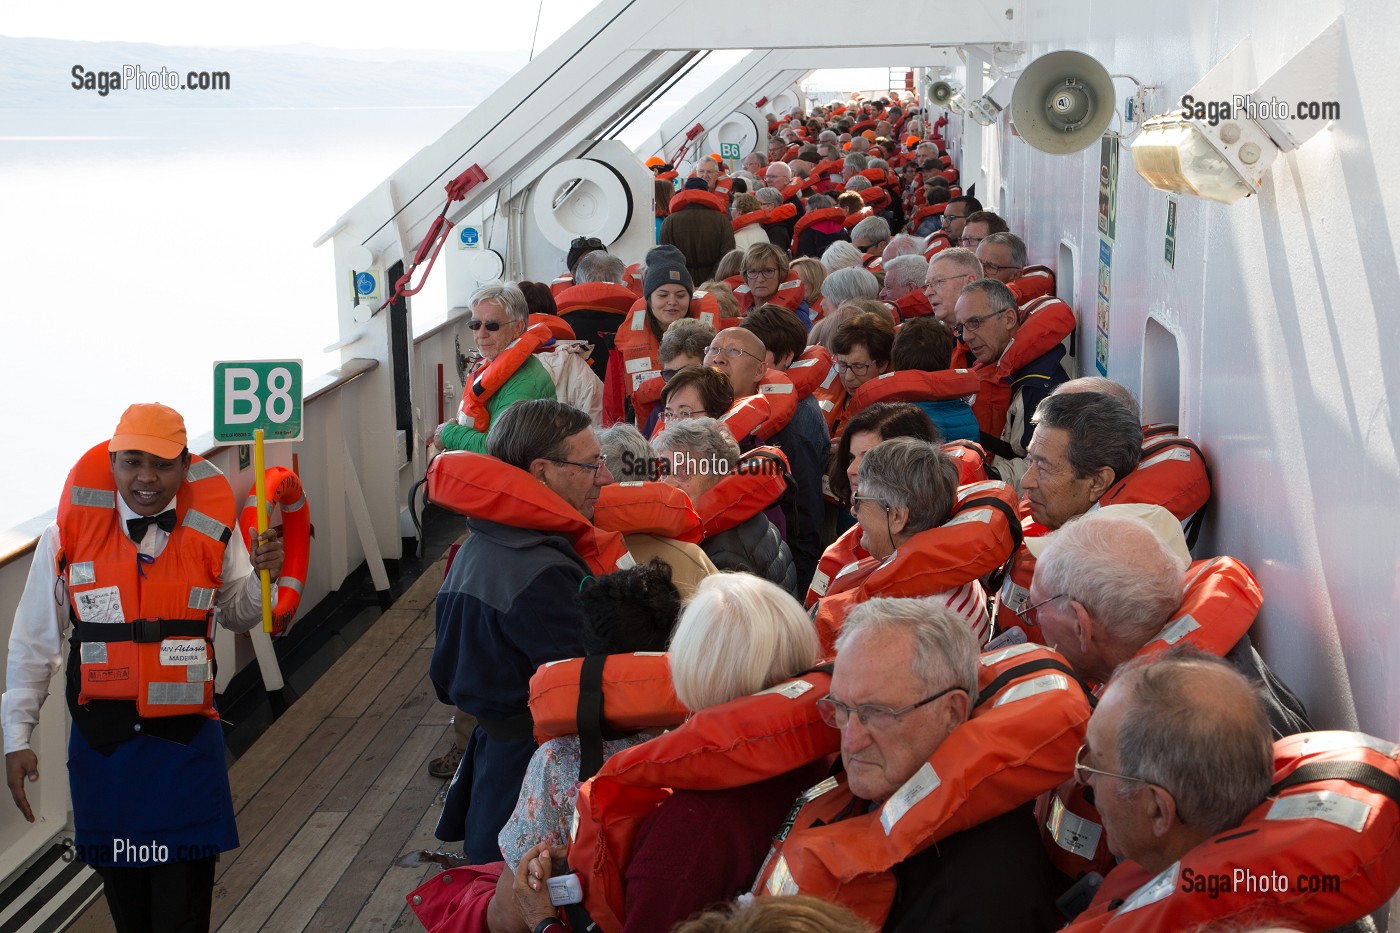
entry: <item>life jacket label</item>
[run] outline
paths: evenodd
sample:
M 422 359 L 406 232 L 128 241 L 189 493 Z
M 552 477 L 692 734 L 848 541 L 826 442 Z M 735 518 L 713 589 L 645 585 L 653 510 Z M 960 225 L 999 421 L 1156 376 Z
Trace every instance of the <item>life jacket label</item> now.
M 661 375 L 660 370 L 648 370 L 646 371 L 632 374 L 632 390 L 634 393 L 639 390 L 642 384 L 651 379 Z M 651 360 L 645 360 L 644 363 L 650 365 Z
M 758 386 L 759 394 L 792 394 L 795 390 L 795 386 L 790 383 L 765 383 Z
M 814 685 L 804 680 L 794 680 L 760 691 L 753 695 L 758 696 L 773 694 L 778 694 L 790 699 L 795 699 L 813 689 Z
M 1171 895 L 1176 890 L 1180 864 L 1176 862 L 1138 890 L 1122 904 L 1118 911 L 1120 915 L 1162 900 Z
M 766 885 L 767 891 L 770 895 L 779 896 L 793 895 L 798 893 L 798 888 L 789 868 L 784 855 L 778 854 L 773 871 Z
M 1274 801 L 1265 818 L 1269 820 L 1279 820 L 1312 818 L 1324 820 L 1350 829 L 1357 833 L 1361 832 L 1371 813 L 1371 805 L 1351 797 L 1328 791 L 1319 791 L 1286 796 Z
M 887 835 L 891 834 L 896 823 L 917 804 L 941 785 L 941 779 L 929 762 L 925 762 L 913 776 L 901 786 L 881 809 L 881 824 Z
M 1029 601 L 1028 590 L 1016 584 L 1008 573 L 999 594 L 999 604 L 1000 608 L 1011 612 L 1018 613 L 1028 605 Z
M 170 638 L 162 641 L 160 645 L 159 659 L 161 666 L 177 666 L 200 665 L 207 663 L 208 658 L 207 643 L 202 639 L 180 639 Z
M 1088 859 L 1092 858 L 1097 850 L 1102 833 L 1102 827 L 1093 821 L 1077 815 L 1070 811 L 1058 796 L 1053 796 L 1051 809 L 1046 822 L 1046 826 L 1056 844 L 1066 851 L 1076 856 Z
M 120 590 L 116 585 L 82 592 L 74 594 L 75 606 L 79 617 L 82 621 L 90 623 L 121 624 L 126 622 L 121 600 Z
M 649 356 L 630 360 L 625 363 L 625 368 L 628 373 L 633 374 L 651 369 L 655 366 Z
M 816 570 L 809 588 L 820 597 L 825 596 L 830 580 L 830 576 L 820 570 Z
M 92 561 L 73 563 L 69 569 L 69 582 L 70 586 L 90 585 L 96 582 L 95 565 Z

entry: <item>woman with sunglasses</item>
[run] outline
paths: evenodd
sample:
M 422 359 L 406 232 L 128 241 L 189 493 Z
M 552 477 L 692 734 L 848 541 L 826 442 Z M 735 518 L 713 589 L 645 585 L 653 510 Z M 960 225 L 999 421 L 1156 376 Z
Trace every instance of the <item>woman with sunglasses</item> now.
M 467 326 L 474 336 L 481 359 L 472 370 L 464 386 L 463 397 L 456 419 L 439 426 L 433 438 L 433 445 L 441 449 L 486 453 L 486 432 L 476 428 L 466 412 L 465 402 L 473 384 L 525 331 L 528 325 L 529 309 L 522 291 L 515 284 L 497 282 L 481 287 L 470 299 L 472 317 Z M 523 347 L 524 352 L 507 356 L 500 365 L 515 367 L 506 380 L 486 402 L 486 408 L 492 420 L 516 401 L 528 399 L 556 399 L 555 383 L 546 368 Z

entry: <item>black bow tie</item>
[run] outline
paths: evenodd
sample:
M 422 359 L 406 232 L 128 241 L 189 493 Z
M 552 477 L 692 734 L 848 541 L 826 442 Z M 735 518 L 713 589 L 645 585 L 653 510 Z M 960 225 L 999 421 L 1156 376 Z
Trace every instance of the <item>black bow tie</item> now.
M 171 508 L 155 516 L 139 516 L 127 520 L 127 527 L 128 533 L 133 540 L 139 544 L 144 538 L 147 529 L 150 525 L 154 524 L 167 533 L 173 532 L 177 522 L 177 515 L 176 510 Z

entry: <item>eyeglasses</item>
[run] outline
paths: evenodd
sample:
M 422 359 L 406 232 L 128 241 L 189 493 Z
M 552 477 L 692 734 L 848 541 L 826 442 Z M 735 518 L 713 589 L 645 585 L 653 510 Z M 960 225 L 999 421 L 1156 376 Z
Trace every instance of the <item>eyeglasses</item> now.
M 987 321 L 1003 313 L 999 311 L 989 314 L 970 318 L 966 321 L 955 325 L 952 329 L 954 335 L 957 339 L 962 340 L 965 330 L 975 333 L 979 331 L 982 325 Z
M 851 499 L 853 509 L 858 508 L 860 502 L 871 502 L 880 503 L 885 510 L 888 511 L 888 505 L 885 505 L 883 498 L 853 495 Z
M 876 365 L 875 362 L 855 362 L 837 361 L 832 365 L 838 374 L 845 374 L 848 370 L 858 376 L 864 375 L 872 366 Z
M 888 239 L 883 239 L 863 244 L 857 244 L 853 242 L 852 245 L 864 252 L 868 253 L 873 249 L 882 248 L 884 244 L 888 242 Z
M 681 410 L 673 411 L 665 408 L 662 413 L 662 418 L 669 421 L 682 421 L 697 417 L 704 417 L 711 416 L 712 412 L 705 410 Z
M 1038 614 L 1038 609 L 1042 606 L 1059 599 L 1071 595 L 1066 593 L 1061 593 L 1019 610 L 1015 613 L 1022 621 L 1031 626 L 1039 627 Z
M 596 463 L 582 463 L 564 459 L 554 458 L 544 458 L 550 462 L 577 467 L 583 469 L 590 470 L 594 473 L 595 479 L 599 470 L 606 466 L 607 460 L 606 455 L 600 455 Z
M 940 288 L 943 283 L 949 281 L 957 279 L 966 278 L 968 274 L 963 274 L 935 277 L 926 281 L 926 288 Z
M 959 244 L 964 247 L 974 248 L 986 237 L 980 237 L 962 236 L 959 240 Z
M 987 262 L 983 262 L 982 265 L 984 272 L 992 276 L 1008 271 L 1021 268 L 1021 266 L 1011 265 L 1004 265 Z
M 943 215 L 944 221 L 959 219 L 964 219 L 969 215 L 965 214 L 957 214 L 959 215 L 950 214 L 945 211 Z
M 505 327 L 519 322 L 513 321 L 485 321 L 477 319 L 473 319 L 467 323 L 467 327 L 474 332 L 484 329 L 491 333 L 494 333 Z
M 748 351 L 736 346 L 722 347 L 714 345 L 710 345 L 705 348 L 704 354 L 705 358 L 722 354 L 726 355 L 730 360 L 737 360 L 740 355 L 746 355 L 761 362 L 765 362 L 763 359 Z
M 765 278 L 772 278 L 777 276 L 779 270 L 775 267 L 755 270 L 746 270 L 744 274 L 746 278 L 754 279 Z
M 1082 759 L 1088 743 L 1080 745 L 1075 758 L 1075 779 L 1082 784 L 1089 784 L 1087 775 L 1094 774 L 1147 784 L 1154 783 L 1141 778 L 1094 768 L 1083 764 Z
M 571 248 L 581 248 L 586 247 L 595 249 L 599 249 L 603 248 L 603 243 L 598 237 L 585 237 L 581 236 L 571 240 Z
M 816 705 L 820 716 L 827 725 L 838 729 L 845 728 L 853 713 L 864 727 L 873 732 L 886 731 L 894 727 L 898 720 L 912 711 L 935 701 L 955 690 L 965 689 L 958 686 L 950 686 L 922 700 L 898 710 L 880 704 L 865 704 L 853 707 L 840 702 L 829 695 L 817 701 Z

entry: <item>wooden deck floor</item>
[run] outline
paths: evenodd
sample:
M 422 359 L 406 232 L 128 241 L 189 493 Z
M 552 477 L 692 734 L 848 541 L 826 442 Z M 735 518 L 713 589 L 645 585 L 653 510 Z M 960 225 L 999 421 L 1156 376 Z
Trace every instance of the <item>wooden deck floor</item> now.
M 426 571 L 362 638 L 229 769 L 242 848 L 221 857 L 215 881 L 212 928 L 227 933 L 260 931 L 378 931 L 422 929 L 406 904 L 405 895 L 435 869 L 431 866 L 400 867 L 394 864 L 405 852 L 439 847 L 433 835 L 445 782 L 428 776 L 425 762 L 444 751 L 451 740 L 450 709 L 436 701 L 427 673 L 433 642 L 433 604 L 444 572 L 442 562 Z M 99 898 L 68 930 L 87 933 L 114 930 L 104 899 Z

